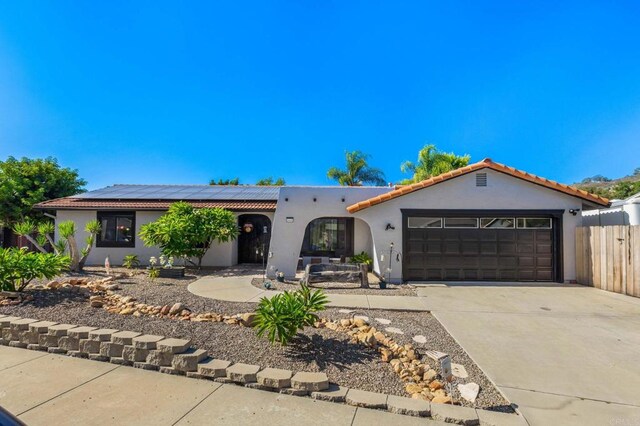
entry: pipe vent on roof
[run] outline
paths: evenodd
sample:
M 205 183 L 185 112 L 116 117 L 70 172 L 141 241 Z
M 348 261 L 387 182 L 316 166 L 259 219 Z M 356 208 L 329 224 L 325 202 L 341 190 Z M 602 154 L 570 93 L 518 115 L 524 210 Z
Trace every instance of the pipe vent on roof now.
M 476 173 L 476 186 L 479 187 L 486 187 L 487 185 L 487 173 Z

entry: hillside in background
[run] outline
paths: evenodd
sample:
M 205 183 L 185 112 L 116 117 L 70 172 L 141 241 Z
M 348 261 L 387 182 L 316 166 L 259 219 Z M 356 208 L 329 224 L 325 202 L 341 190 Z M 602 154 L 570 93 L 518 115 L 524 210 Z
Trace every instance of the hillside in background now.
M 601 175 L 585 178 L 579 183 L 575 183 L 573 186 L 610 199 L 624 199 L 640 192 L 640 167 L 637 167 L 631 175 L 615 179 L 611 179 Z

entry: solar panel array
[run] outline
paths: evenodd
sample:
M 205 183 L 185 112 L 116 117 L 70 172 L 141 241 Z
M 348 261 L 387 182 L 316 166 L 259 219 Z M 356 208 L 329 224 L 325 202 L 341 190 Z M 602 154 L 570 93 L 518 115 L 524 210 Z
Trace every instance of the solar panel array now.
M 130 185 L 116 185 L 80 194 L 75 198 L 90 199 L 125 199 L 148 200 L 278 200 L 279 187 L 269 186 L 220 186 L 198 185 Z

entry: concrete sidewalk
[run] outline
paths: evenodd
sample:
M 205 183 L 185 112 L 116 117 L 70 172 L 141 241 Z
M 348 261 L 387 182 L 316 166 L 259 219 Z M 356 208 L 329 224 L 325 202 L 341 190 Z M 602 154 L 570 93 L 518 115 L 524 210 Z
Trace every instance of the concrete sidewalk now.
M 386 412 L 250 389 L 243 387 L 187 378 L 64 356 L 0 346 L 0 405 L 29 425 L 175 425 L 274 425 L 279 424 L 322 425 L 438 425 L 442 423 L 426 419 L 397 415 Z
M 251 284 L 251 280 L 261 275 L 244 274 L 236 275 L 217 274 L 203 277 L 192 283 L 188 286 L 188 290 L 196 295 L 217 300 L 236 302 L 257 302 L 263 297 L 269 297 L 282 292 L 271 290 L 259 289 Z M 327 293 L 330 307 L 400 310 L 423 311 L 427 310 L 421 298 L 409 296 L 361 295 Z
M 488 286 L 454 284 L 423 287 L 417 290 L 426 306 L 512 403 L 516 404 L 531 425 L 591 425 L 640 424 L 640 365 L 637 361 L 640 351 L 640 299 L 606 292 L 583 286 L 492 285 Z

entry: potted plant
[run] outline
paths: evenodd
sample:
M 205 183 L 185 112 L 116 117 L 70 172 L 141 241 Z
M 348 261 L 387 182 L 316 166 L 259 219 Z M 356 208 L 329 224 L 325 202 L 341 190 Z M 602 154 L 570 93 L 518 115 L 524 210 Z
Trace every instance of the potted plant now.
M 381 289 L 385 289 L 387 288 L 387 284 L 385 280 L 383 279 L 385 278 L 381 278 L 379 282 L 379 288 Z
M 368 271 L 371 272 L 372 268 L 373 260 L 369 255 L 367 252 L 363 251 L 360 253 L 355 255 L 350 258 L 350 263 L 353 264 L 366 264 L 367 266 Z
M 173 266 L 174 260 L 173 256 L 168 256 L 161 255 L 159 258 L 160 265 L 159 276 L 163 278 L 180 278 L 184 277 L 185 271 L 185 267 Z

